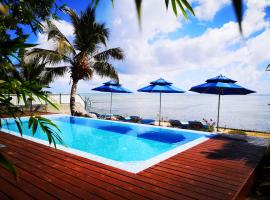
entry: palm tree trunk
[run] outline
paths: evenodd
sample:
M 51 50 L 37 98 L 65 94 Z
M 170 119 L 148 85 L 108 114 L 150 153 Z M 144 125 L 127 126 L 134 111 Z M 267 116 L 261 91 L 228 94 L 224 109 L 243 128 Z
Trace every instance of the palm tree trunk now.
M 76 111 L 75 106 L 75 99 L 77 92 L 77 85 L 78 81 L 77 80 L 73 80 L 71 89 L 70 100 L 70 111 L 72 116 L 74 116 Z

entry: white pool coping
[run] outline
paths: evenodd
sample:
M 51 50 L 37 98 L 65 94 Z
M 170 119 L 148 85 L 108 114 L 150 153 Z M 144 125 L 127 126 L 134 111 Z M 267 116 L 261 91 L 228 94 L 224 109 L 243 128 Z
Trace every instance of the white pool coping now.
M 128 162 L 121 162 L 110 159 L 100 156 L 82 151 L 75 149 L 66 147 L 62 145 L 57 144 L 57 148 L 66 152 L 70 153 L 104 164 L 129 172 L 134 173 L 138 173 L 165 160 L 186 150 L 197 145 L 206 141 L 217 134 L 205 132 L 182 129 L 178 129 L 166 127 L 159 127 L 148 125 L 132 123 L 128 122 L 110 121 L 112 123 L 129 124 L 141 126 L 145 126 L 153 128 L 162 129 L 167 129 L 177 131 L 182 131 L 201 134 L 206 136 L 194 140 L 182 145 L 170 150 L 144 161 Z M 19 133 L 2 128 L 0 128 L 0 131 L 19 137 L 21 137 L 27 140 L 33 141 L 53 148 L 52 145 L 49 145 L 48 141 L 43 140 L 29 136 L 25 135 L 21 136 Z M 64 114 L 51 114 L 49 115 L 42 115 L 45 116 L 55 117 L 64 116 L 71 116 Z M 88 118 L 84 117 L 77 117 L 82 118 L 90 120 L 95 120 L 104 121 L 108 122 L 108 120 Z M 27 117 L 21 117 L 26 119 Z

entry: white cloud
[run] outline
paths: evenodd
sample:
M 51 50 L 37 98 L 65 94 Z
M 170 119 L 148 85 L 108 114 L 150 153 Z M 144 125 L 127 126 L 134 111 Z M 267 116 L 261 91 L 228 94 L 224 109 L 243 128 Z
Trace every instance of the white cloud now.
M 264 19 L 265 14 L 264 8 L 268 3 L 266 1 L 260 2 L 253 0 L 249 0 L 247 6 L 248 8 L 245 14 L 243 25 L 245 36 L 249 39 L 243 44 L 236 22 L 229 22 L 218 28 L 208 28 L 202 35 L 195 37 L 185 37 L 173 40 L 167 37 L 155 38 L 160 34 L 165 34 L 173 30 L 181 31 L 181 22 L 178 21 L 179 25 L 172 25 L 168 28 L 167 20 L 164 20 L 164 12 L 157 12 L 149 10 L 143 10 L 143 26 L 141 34 L 137 32 L 136 15 L 125 17 L 124 16 L 129 15 L 133 8 L 129 4 L 120 2 L 121 7 L 116 5 L 115 9 L 112 12 L 111 18 L 117 19 L 117 23 L 112 23 L 112 33 L 111 44 L 122 47 L 126 54 L 126 59 L 123 65 L 118 63 L 119 69 L 125 73 L 121 76 L 123 81 L 128 83 L 134 90 L 150 81 L 161 76 L 179 84 L 186 89 L 193 85 L 198 83 L 197 79 L 204 80 L 210 76 L 214 76 L 223 73 L 236 79 L 241 83 L 252 89 L 257 90 L 262 93 L 270 93 L 269 87 L 260 85 L 260 80 L 269 75 L 264 73 L 263 69 L 257 67 L 262 63 L 270 59 L 268 53 L 263 53 L 270 44 L 270 39 L 267 27 L 268 23 Z M 206 10 L 210 13 L 215 13 L 230 1 L 210 1 L 200 1 L 199 7 Z M 262 31 L 262 33 L 250 38 L 250 36 L 258 31 Z M 154 38 L 156 39 L 153 43 L 148 41 Z M 130 81 L 131 76 L 136 82 Z M 149 5 L 154 1 L 148 1 Z M 153 20 L 159 23 L 152 23 Z M 175 19 L 169 19 L 175 21 Z
M 171 10 L 166 13 L 163 1 L 149 0 L 143 2 L 142 15 L 142 30 L 139 29 L 137 18 L 134 5 L 128 1 L 124 0 L 115 1 L 115 7 L 111 11 L 108 18 L 112 21 L 108 24 L 111 31 L 111 37 L 108 47 L 120 47 L 124 49 L 126 57 L 124 62 L 115 62 L 115 66 L 119 69 L 121 82 L 125 84 L 128 88 L 135 90 L 152 80 L 161 77 L 173 82 L 181 88 L 187 90 L 192 86 L 201 83 L 210 77 L 215 76 L 221 73 L 239 81 L 239 84 L 262 93 L 270 93 L 270 83 L 266 84 L 270 77 L 270 73 L 265 73 L 264 69 L 261 65 L 266 62 L 270 61 L 270 51 L 267 49 L 270 45 L 270 36 L 269 23 L 264 20 L 265 13 L 264 8 L 270 4 L 269 1 L 263 1 L 249 0 L 247 3 L 247 10 L 244 17 L 243 27 L 246 40 L 244 43 L 240 36 L 237 23 L 233 22 L 229 22 L 218 28 L 209 28 L 202 35 L 195 37 L 191 37 L 187 36 L 172 40 L 168 37 L 168 33 L 182 30 L 182 16 L 177 20 Z M 219 10 L 231 1 L 226 1 L 194 0 L 200 4 L 196 7 L 198 20 L 211 20 Z M 80 82 L 79 87 L 79 92 L 89 92 L 91 88 L 105 81 L 97 77 L 92 82 Z M 68 88 L 63 91 L 69 91 L 67 84 L 69 81 L 69 75 L 52 84 L 54 91 L 60 91 L 64 88 Z M 61 23 L 59 26 L 60 30 L 67 31 L 65 34 L 72 38 L 73 31 L 68 23 Z M 45 39 L 40 36 L 43 45 L 48 45 Z
M 110 14 L 110 19 L 113 19 L 112 24 L 114 29 L 121 28 L 117 33 L 118 36 L 122 38 L 131 39 L 135 37 L 137 39 L 141 38 L 146 39 L 151 39 L 159 34 L 165 34 L 176 30 L 181 27 L 181 23 L 172 12 L 166 12 L 165 6 L 163 1 L 149 0 L 143 1 L 142 6 L 142 27 L 141 31 L 138 27 L 137 15 L 134 2 L 121 0 L 116 2 L 114 8 Z M 123 30 L 122 28 L 125 27 Z
M 68 41 L 72 41 L 73 37 L 74 29 L 73 31 L 73 26 L 68 22 L 64 20 L 58 20 L 60 21 L 53 20 L 52 22 L 56 25 L 59 30 L 70 40 Z M 36 47 L 40 48 L 49 49 L 53 49 L 54 45 L 53 41 L 52 40 L 48 41 L 47 39 L 47 35 L 43 33 L 38 33 L 38 38 L 37 42 L 38 46 Z M 45 26 L 47 25 L 45 24 L 44 24 Z
M 199 20 L 203 20 L 208 21 L 212 20 L 218 11 L 226 5 L 227 5 L 232 2 L 230 1 L 232 0 L 194 0 L 191 2 L 194 2 L 198 4 L 194 9 L 196 16 Z

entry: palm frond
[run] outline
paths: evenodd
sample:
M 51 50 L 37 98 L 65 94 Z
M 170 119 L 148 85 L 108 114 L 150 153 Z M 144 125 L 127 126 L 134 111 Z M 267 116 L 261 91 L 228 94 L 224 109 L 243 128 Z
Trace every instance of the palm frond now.
M 46 30 L 44 31 L 46 32 L 48 36 L 48 40 L 52 40 L 51 39 L 57 42 L 57 47 L 56 51 L 60 53 L 61 54 L 76 54 L 75 50 L 72 45 L 66 37 L 61 32 L 54 23 L 50 22 L 48 22 L 48 25 Z
M 67 66 L 63 66 L 59 67 L 46 67 L 44 73 L 41 78 L 42 84 L 48 85 L 49 83 L 53 82 L 56 78 L 64 76 L 64 75 L 68 70 L 71 67 Z
M 84 12 L 83 11 L 79 17 L 79 20 L 76 21 L 75 34 L 74 45 L 75 43 L 75 48 L 81 51 L 85 51 L 91 53 L 95 51 L 100 43 L 106 46 L 107 41 L 109 36 L 109 31 L 105 26 L 105 24 L 96 22 L 95 10 L 89 6 Z M 73 14 L 69 17 L 74 18 Z
M 93 74 L 93 70 L 94 69 L 90 68 L 88 60 L 78 59 L 77 58 L 78 62 L 74 62 L 70 63 L 73 65 L 70 67 L 71 77 L 72 79 L 78 81 L 82 79 L 87 80 L 92 79 Z
M 107 62 L 102 61 L 98 61 L 94 63 L 92 67 L 95 73 L 102 77 L 108 77 L 117 81 L 118 83 L 119 79 L 118 74 L 116 70 L 113 65 Z
M 48 63 L 41 60 L 40 57 L 34 57 L 30 59 L 23 59 L 26 61 L 19 63 L 16 67 L 16 68 L 13 73 L 13 77 L 17 77 L 19 80 L 24 81 L 29 81 L 27 82 L 35 81 L 40 84 L 43 85 L 47 85 L 53 81 L 56 77 L 62 76 L 67 72 L 68 68 L 67 66 L 55 67 L 45 67 Z
M 46 64 L 45 62 L 40 62 L 40 60 L 39 58 L 35 58 L 31 60 L 28 60 L 30 61 L 24 63 L 21 67 L 22 68 L 21 73 L 22 76 L 25 81 L 30 81 L 37 80 L 38 83 L 40 81 L 38 81 L 41 75 L 45 68 Z
M 8 171 L 9 171 L 16 179 L 18 175 L 17 172 L 15 165 L 10 162 L 3 154 L 4 153 L 0 152 L 0 165 L 6 169 Z
M 93 56 L 96 60 L 101 61 L 106 61 L 111 58 L 115 59 L 120 60 L 124 59 L 124 54 L 122 49 L 120 48 L 113 48 L 106 50 L 102 52 L 98 53 L 97 54 Z
M 53 65 L 61 63 L 62 61 L 67 62 L 71 61 L 70 60 L 70 58 L 64 55 L 59 53 L 59 52 L 52 50 L 43 49 L 39 48 L 35 48 L 28 52 L 27 56 L 37 57 L 43 61 Z
M 102 24 L 95 23 L 94 25 L 93 38 L 95 39 L 101 43 L 105 46 L 107 45 L 107 41 L 109 38 L 109 29 L 107 28 L 106 27 L 104 23 Z
M 137 13 L 138 21 L 139 21 L 139 25 L 141 25 L 141 9 L 142 5 L 141 7 L 142 3 L 142 0 L 135 0 L 136 9 Z
M 243 1 L 241 0 L 232 0 L 232 2 L 234 9 L 238 24 L 240 33 L 242 33 L 242 26 L 243 10 Z
M 84 69 L 83 78 L 83 80 L 91 80 L 93 76 L 93 70 L 90 68 L 86 68 L 88 69 Z
M 266 69 L 266 71 L 270 71 L 270 64 L 269 64 Z
M 80 21 L 80 19 L 76 12 L 70 8 L 66 7 L 62 9 L 64 12 L 70 16 L 74 29 L 75 32 L 79 27 Z

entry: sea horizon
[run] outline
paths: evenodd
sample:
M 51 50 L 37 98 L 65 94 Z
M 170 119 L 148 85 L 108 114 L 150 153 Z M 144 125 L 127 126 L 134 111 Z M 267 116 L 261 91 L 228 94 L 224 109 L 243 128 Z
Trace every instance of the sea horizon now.
M 241 129 L 257 131 L 270 131 L 270 122 L 266 119 L 270 119 L 270 95 L 264 94 L 255 94 L 251 95 L 221 96 L 220 119 L 220 127 Z M 197 120 L 203 122 L 203 119 L 212 120 L 216 122 L 217 117 L 218 95 L 196 94 L 188 93 L 186 94 L 162 94 L 162 119 L 165 120 L 176 119 L 184 122 Z M 133 93 L 129 94 L 113 94 L 112 113 L 124 116 L 137 115 L 144 118 L 158 119 L 159 103 L 159 94 L 139 93 Z M 86 94 L 80 93 L 81 96 L 90 98 L 92 105 L 86 110 L 90 112 L 96 112 L 100 114 L 109 114 L 110 98 L 109 93 L 90 93 Z

